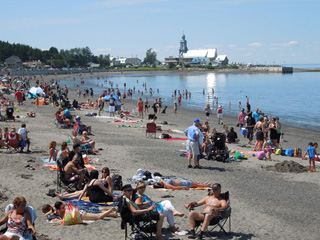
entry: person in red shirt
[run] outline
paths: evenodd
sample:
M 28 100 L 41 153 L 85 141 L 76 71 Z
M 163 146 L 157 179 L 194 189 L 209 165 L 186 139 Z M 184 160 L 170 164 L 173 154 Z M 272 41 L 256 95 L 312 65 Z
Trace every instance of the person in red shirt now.
M 19 107 L 22 102 L 22 92 L 18 90 L 17 92 L 16 90 L 15 96 L 18 102 L 18 106 L 19 104 Z
M 14 127 L 12 127 L 10 133 L 7 134 L 7 137 L 8 145 L 13 148 L 17 151 L 18 148 L 20 147 L 21 137 L 17 132 L 16 134 L 16 128 Z M 22 148 L 21 151 L 22 153 Z

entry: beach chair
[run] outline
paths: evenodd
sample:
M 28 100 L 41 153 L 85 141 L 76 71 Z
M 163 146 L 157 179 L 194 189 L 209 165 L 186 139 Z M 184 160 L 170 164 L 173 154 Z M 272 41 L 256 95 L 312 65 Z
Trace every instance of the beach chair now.
M 70 180 L 66 180 L 65 177 L 65 173 L 64 169 L 63 164 L 60 160 L 56 160 L 58 169 L 57 174 L 57 192 L 60 193 L 61 193 L 62 189 L 64 189 L 68 192 L 75 192 L 79 177 L 76 175 Z
M 226 200 L 228 204 L 228 208 L 224 210 L 220 210 L 219 213 L 220 213 L 219 216 L 212 219 L 209 224 L 208 231 L 206 232 L 213 232 L 217 227 L 219 230 L 219 232 L 222 232 L 228 236 L 231 231 L 231 208 L 230 204 L 229 191 L 220 194 L 221 197 Z M 196 221 L 195 233 L 196 232 L 197 233 L 201 230 L 201 226 L 203 222 L 204 221 Z M 188 210 L 192 211 L 198 206 L 196 205 L 194 205 Z M 225 225 L 228 224 L 229 226 L 228 231 L 225 230 Z
M 153 211 L 147 213 L 141 214 L 132 214 L 127 203 L 123 197 L 124 196 L 122 196 L 119 201 L 118 208 L 119 206 L 119 212 L 121 216 L 121 229 L 125 229 L 125 240 L 128 239 L 132 239 L 133 237 L 136 239 L 153 239 L 152 234 L 156 232 L 156 222 L 159 218 L 159 216 L 158 212 Z M 128 223 L 131 228 L 131 231 L 128 235 Z
M 26 211 L 28 211 L 31 217 L 31 221 L 33 225 L 35 225 L 35 221 L 37 218 L 38 217 L 36 212 L 32 206 L 26 206 Z M 36 237 L 31 237 L 33 236 L 29 233 L 31 232 L 26 231 L 24 235 L 24 239 L 27 240 L 36 240 Z M 12 204 L 8 204 L 5 209 L 5 213 L 6 213 L 11 210 L 14 210 L 14 205 Z M 0 231 L 0 234 L 4 234 L 7 229 L 7 227 Z
M 15 109 L 11 106 L 9 107 L 7 107 L 6 110 L 6 123 L 8 120 L 15 121 L 15 117 L 13 116 L 14 110 Z
M 156 124 L 154 123 L 147 123 L 146 130 L 146 137 L 150 137 L 154 136 L 155 139 L 156 137 Z

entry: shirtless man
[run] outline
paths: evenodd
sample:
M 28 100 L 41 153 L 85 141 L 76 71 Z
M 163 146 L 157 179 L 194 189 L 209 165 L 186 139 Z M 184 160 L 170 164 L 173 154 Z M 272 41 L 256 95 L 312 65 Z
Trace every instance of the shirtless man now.
M 81 142 L 82 143 L 84 144 L 89 143 L 92 151 L 93 150 L 95 149 L 95 141 L 93 140 L 89 137 L 88 138 L 88 133 L 85 131 L 84 130 L 82 134 L 83 136 Z
M 78 169 L 76 165 L 78 164 L 80 158 L 79 154 L 75 154 L 71 161 L 67 163 L 68 164 L 64 167 L 65 175 L 65 180 L 70 179 L 77 175 L 79 176 L 79 179 L 77 188 L 80 189 L 81 189 L 82 184 L 84 179 L 85 173 L 85 169 L 79 168 Z
M 101 116 L 101 112 L 103 109 L 103 101 L 102 97 L 104 96 L 100 95 L 100 97 L 98 99 L 98 108 L 99 112 L 98 115 Z
M 209 195 L 197 202 L 192 202 L 185 205 L 185 208 L 189 209 L 192 206 L 197 205 L 201 205 L 205 204 L 205 206 L 202 212 L 202 213 L 197 212 L 193 211 L 189 213 L 189 215 L 188 220 L 189 218 L 190 234 L 194 237 L 196 237 L 195 231 L 194 229 L 196 225 L 195 221 L 203 221 L 202 227 L 200 232 L 198 236 L 198 239 L 202 239 L 204 233 L 207 229 L 211 220 L 216 216 L 219 214 L 219 210 L 223 210 L 227 209 L 228 205 L 226 201 L 220 196 L 221 190 L 221 185 L 218 183 L 216 183 L 211 186 L 212 190 L 212 195 Z

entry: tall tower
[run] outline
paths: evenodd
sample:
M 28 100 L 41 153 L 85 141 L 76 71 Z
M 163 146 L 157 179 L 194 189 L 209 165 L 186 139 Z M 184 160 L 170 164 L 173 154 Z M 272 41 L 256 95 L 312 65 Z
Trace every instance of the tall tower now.
M 179 56 L 179 57 L 183 57 L 182 54 L 187 52 L 188 51 L 187 44 L 187 39 L 186 41 L 185 36 L 183 33 L 182 40 L 180 41 Z

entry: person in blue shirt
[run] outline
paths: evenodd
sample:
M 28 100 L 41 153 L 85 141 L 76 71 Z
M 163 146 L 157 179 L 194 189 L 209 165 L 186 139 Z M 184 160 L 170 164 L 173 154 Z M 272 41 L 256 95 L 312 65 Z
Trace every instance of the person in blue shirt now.
M 309 172 L 311 172 L 311 162 L 313 162 L 313 167 L 312 171 L 315 171 L 316 167 L 315 169 L 315 155 L 317 154 L 316 151 L 316 150 L 313 143 L 311 142 L 309 142 L 308 147 L 306 151 L 305 156 L 308 155 L 309 157 Z
M 64 112 L 64 116 L 69 119 L 73 118 L 72 117 L 70 112 L 67 107 Z
M 252 117 L 256 120 L 254 121 L 257 122 L 259 121 L 260 114 L 261 116 L 261 110 L 260 112 L 258 108 L 257 107 L 256 112 L 252 113 Z
M 200 155 L 200 151 L 199 142 L 200 132 L 199 127 L 201 122 L 199 119 L 195 119 L 194 122 L 194 124 L 185 130 L 185 133 L 188 138 L 188 147 L 189 151 L 188 160 L 188 168 L 192 168 L 191 162 L 191 158 L 193 158 L 194 166 L 194 168 L 201 168 L 200 164 L 199 166 L 199 161 L 197 160 L 197 156 Z

